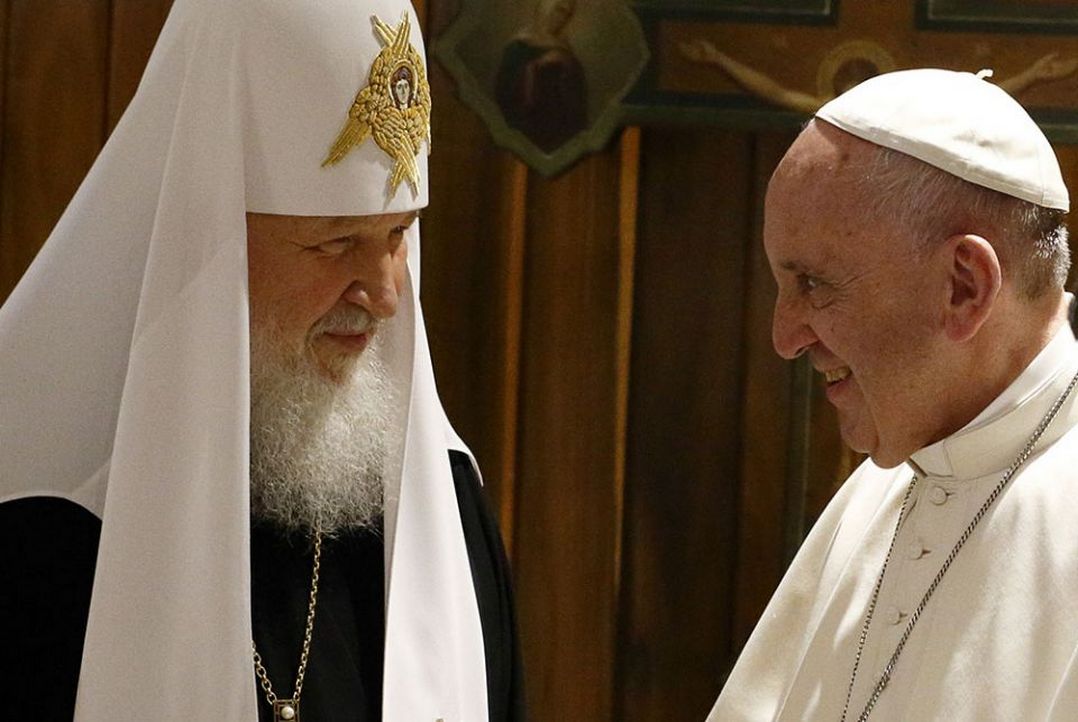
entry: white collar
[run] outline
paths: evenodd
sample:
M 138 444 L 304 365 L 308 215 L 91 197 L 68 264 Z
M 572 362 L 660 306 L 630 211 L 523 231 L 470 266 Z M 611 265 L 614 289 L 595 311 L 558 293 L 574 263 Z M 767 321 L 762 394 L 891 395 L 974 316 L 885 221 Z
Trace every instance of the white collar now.
M 1078 344 L 1069 323 L 1064 323 L 1051 340 L 1013 382 L 979 414 L 959 431 L 912 454 L 907 463 L 918 473 L 935 477 L 975 478 L 1002 468 L 1011 461 L 1043 415 L 1066 386 L 1078 363 Z M 1067 427 L 1057 423 L 1043 438 L 1042 444 L 1058 437 Z

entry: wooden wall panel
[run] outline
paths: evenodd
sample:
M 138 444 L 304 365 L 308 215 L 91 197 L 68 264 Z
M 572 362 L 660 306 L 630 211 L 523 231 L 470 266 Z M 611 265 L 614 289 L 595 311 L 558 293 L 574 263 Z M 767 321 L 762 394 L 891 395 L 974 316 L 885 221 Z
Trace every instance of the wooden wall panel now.
M 717 695 L 721 669 L 728 661 L 731 647 L 729 622 L 733 604 L 733 573 L 740 444 L 741 379 L 743 374 L 742 329 L 745 310 L 745 238 L 752 225 L 750 176 L 730 170 L 751 167 L 751 139 L 746 134 L 688 130 L 648 129 L 644 135 L 641 209 L 636 274 L 621 620 L 619 638 L 619 691 L 617 720 L 635 721 L 702 720 Z
M 618 222 L 619 244 L 618 270 L 619 274 L 616 327 L 616 367 L 614 384 L 616 397 L 614 442 L 615 446 L 615 465 L 614 484 L 618 526 L 615 539 L 615 588 L 619 594 L 622 588 L 622 571 L 624 567 L 625 516 L 624 512 L 627 466 L 628 435 L 633 326 L 634 320 L 636 254 L 637 250 L 641 153 L 641 128 L 629 126 L 622 134 L 620 146 L 619 218 Z
M 430 36 L 429 31 L 430 27 L 429 22 L 429 6 L 427 0 L 411 0 L 411 3 L 420 21 L 421 28 L 425 38 Z
M 521 432 L 514 561 L 532 718 L 612 721 L 616 603 L 616 547 L 620 525 L 616 476 L 617 389 L 612 381 L 618 365 L 617 328 L 621 250 L 618 229 L 619 154 L 613 149 L 591 157 L 553 181 L 533 181 L 529 197 L 522 347 Z
M 2 174 L 4 166 L 6 136 L 5 131 L 5 119 L 7 84 L 9 17 L 9 0 L 0 0 L 0 219 L 2 219 L 5 200 L 2 190 Z M 0 304 L 2 304 L 14 282 L 9 280 L 5 271 L 3 259 L 4 249 L 4 236 L 0 228 Z
M 740 648 L 749 635 L 782 573 L 783 514 L 785 504 L 786 452 L 790 422 L 791 366 L 775 354 L 771 340 L 771 320 L 776 288 L 762 245 L 763 203 L 767 180 L 794 137 L 787 134 L 763 134 L 756 137 L 754 158 L 751 167 L 754 221 L 751 236 L 747 237 L 748 255 L 745 276 L 747 298 L 744 329 L 744 369 L 740 435 L 742 446 L 735 583 L 736 594 L 732 620 L 732 632 L 735 648 Z
M 0 297 L 5 297 L 28 266 L 97 155 L 104 134 L 108 69 L 109 0 L 9 0 L 4 88 L 4 154 L 0 182 Z
M 864 455 L 853 452 L 841 440 L 835 407 L 826 398 L 823 377 L 816 372 L 813 381 L 813 386 L 807 483 L 805 492 L 803 525 L 806 534 L 842 483 L 864 459 Z
M 447 414 L 479 460 L 490 499 L 497 509 L 505 531 L 509 531 L 513 515 L 513 488 L 516 464 L 520 337 L 522 302 L 527 174 L 525 167 L 504 151 L 496 149 L 478 118 L 466 110 L 454 94 L 454 85 L 439 64 L 429 65 L 434 109 L 431 167 L 431 202 L 423 221 L 423 265 L 422 296 L 434 365 Z M 455 16 L 455 8 L 443 3 L 432 9 L 428 23 L 437 30 Z
M 172 4 L 172 0 L 112 0 L 112 8 L 110 30 L 110 55 L 107 106 L 107 131 L 111 132 L 134 94 L 152 50 Z

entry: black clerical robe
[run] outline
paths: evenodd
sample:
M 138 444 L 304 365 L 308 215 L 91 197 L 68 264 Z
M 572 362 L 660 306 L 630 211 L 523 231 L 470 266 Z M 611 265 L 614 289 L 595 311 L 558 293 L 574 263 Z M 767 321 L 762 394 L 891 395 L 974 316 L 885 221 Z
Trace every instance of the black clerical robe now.
M 59 499 L 31 498 L 0 504 L 0 633 L 5 661 L 5 707 L 15 718 L 47 721 L 72 719 L 101 523 L 79 506 Z M 346 534 L 323 543 L 318 603 L 309 663 L 300 700 L 304 722 L 381 721 L 382 662 L 384 650 L 384 547 L 380 530 L 365 530 Z M 485 649 L 490 720 L 516 722 L 525 718 L 521 663 L 509 571 L 497 525 L 486 505 L 469 457 L 450 451 L 450 462 L 479 608 Z M 255 640 L 276 694 L 283 699 L 292 695 L 306 621 L 312 559 L 309 541 L 290 537 L 267 525 L 255 524 L 252 529 L 252 616 Z M 259 686 L 259 720 L 272 720 L 272 713 Z

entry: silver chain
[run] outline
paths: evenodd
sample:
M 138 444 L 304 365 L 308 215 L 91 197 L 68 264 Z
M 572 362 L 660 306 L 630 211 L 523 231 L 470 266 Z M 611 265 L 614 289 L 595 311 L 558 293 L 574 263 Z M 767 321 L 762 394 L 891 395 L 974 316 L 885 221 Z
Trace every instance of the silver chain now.
M 1040 438 L 1047 429 L 1078 382 L 1077 373 L 1063 392 L 1044 416 L 1025 446 L 1012 463 L 969 523 L 944 561 L 910 618 L 863 710 L 858 717 L 858 722 L 866 722 L 891 678 L 898 660 L 916 624 L 934 593 L 955 559 L 978 525 L 1022 465 L 1026 462 Z M 884 577 L 918 477 L 914 474 L 905 494 L 888 551 L 873 589 L 860 635 L 841 719 L 846 721 L 853 690 L 867 637 Z
M 298 705 L 308 662 L 310 648 L 313 634 L 319 584 L 320 561 L 322 545 L 322 533 L 316 530 L 314 542 L 314 558 L 304 639 L 292 698 Z M 252 648 L 255 671 L 268 702 L 272 706 L 277 702 L 278 698 L 273 689 L 261 657 L 252 640 Z

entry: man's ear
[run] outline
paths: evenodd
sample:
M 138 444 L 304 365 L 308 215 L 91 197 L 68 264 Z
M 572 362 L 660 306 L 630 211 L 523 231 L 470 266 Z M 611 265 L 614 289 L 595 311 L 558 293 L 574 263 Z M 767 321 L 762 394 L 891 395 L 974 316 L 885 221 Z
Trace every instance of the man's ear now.
M 1000 291 L 1002 283 L 1001 266 L 997 255 L 991 244 L 981 236 L 966 234 L 953 236 L 947 239 L 944 250 L 949 266 L 950 301 L 946 308 L 944 323 L 946 333 L 952 341 L 963 342 L 973 337 L 988 317 Z

